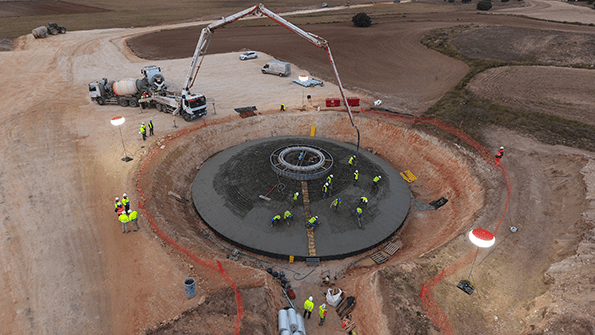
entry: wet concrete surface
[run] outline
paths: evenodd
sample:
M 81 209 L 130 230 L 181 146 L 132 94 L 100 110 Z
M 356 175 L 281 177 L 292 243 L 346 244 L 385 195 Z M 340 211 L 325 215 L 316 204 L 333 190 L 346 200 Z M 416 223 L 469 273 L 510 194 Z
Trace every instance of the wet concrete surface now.
M 401 225 L 408 213 L 411 195 L 408 185 L 391 165 L 380 158 L 364 150 L 359 150 L 356 166 L 361 176 L 354 186 L 352 169 L 348 165 L 348 158 L 356 152 L 356 146 L 330 140 L 308 137 L 271 137 L 244 143 L 227 149 L 215 155 L 202 166 L 193 182 L 192 195 L 195 208 L 204 221 L 217 235 L 242 248 L 265 255 L 283 258 L 293 255 L 298 260 L 308 258 L 308 240 L 305 226 L 307 218 L 304 208 L 301 182 L 277 175 L 271 167 L 270 155 L 278 148 L 296 144 L 313 146 L 325 149 L 333 156 L 334 164 L 330 172 L 334 175 L 332 195 L 324 200 L 322 190 L 325 178 L 308 181 L 308 189 L 311 215 L 317 215 L 321 224 L 314 231 L 317 257 L 324 259 L 333 259 L 345 257 L 362 252 L 381 243 L 393 234 Z M 370 200 L 362 216 L 362 228 L 359 228 L 354 211 L 363 195 Z M 271 228 L 271 218 L 278 214 L 282 216 L 286 210 L 291 210 L 293 217 L 288 226 L 282 221 Z M 342 198 L 342 203 L 336 214 L 329 206 L 336 197 Z M 291 209 L 291 193 L 300 192 L 299 202 Z M 375 175 L 383 176 L 378 187 L 372 191 L 372 180 Z M 258 195 L 266 195 L 271 201 L 261 199 Z

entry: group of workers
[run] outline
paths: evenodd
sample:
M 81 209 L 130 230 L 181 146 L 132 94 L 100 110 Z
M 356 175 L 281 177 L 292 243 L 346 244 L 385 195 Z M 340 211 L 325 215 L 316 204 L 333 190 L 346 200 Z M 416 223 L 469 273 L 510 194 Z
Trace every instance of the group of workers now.
M 286 210 L 283 215 L 283 219 L 287 226 L 291 225 L 290 224 L 289 221 L 293 219 L 292 213 L 288 210 Z M 281 215 L 278 214 L 271 218 L 271 227 L 272 227 L 281 221 Z
M 149 131 L 149 136 L 153 136 L 154 134 L 154 125 L 151 119 L 146 126 L 144 122 L 141 123 L 139 134 L 141 134 L 144 142 L 145 140 L 146 142 L 147 132 L 147 127 Z
M 124 193 L 122 199 L 118 197 L 115 198 L 115 211 L 118 216 L 118 218 L 122 225 L 122 233 L 129 233 L 130 231 L 128 227 L 128 223 L 132 223 L 134 226 L 134 230 L 135 232 L 139 230 L 138 219 L 138 215 L 137 211 L 130 209 L 130 200 L 126 193 Z
M 350 171 L 353 171 L 353 185 L 355 186 L 359 180 L 359 174 L 360 176 L 359 170 L 355 168 L 355 164 L 356 156 L 355 154 L 348 159 L 348 163 L 350 168 Z M 378 186 L 379 183 L 381 179 L 381 175 L 377 175 L 373 178 L 371 191 L 375 190 Z
M 310 319 L 311 314 L 314 308 L 314 304 L 312 295 L 304 302 L 304 308 L 303 319 L 305 320 L 307 314 L 307 319 Z M 327 313 L 326 304 L 324 303 L 319 306 L 319 313 L 320 319 L 319 326 L 322 326 L 326 318 Z
M 306 316 L 307 314 L 307 319 L 310 319 L 312 313 L 315 305 L 313 301 L 313 297 L 311 296 L 304 302 L 304 306 L 303 319 L 306 320 Z M 324 323 L 326 319 L 326 317 L 328 313 L 325 302 L 324 304 L 319 305 L 319 306 L 318 310 L 320 319 L 319 326 L 323 326 Z M 353 330 L 348 331 L 348 335 L 357 335 L 355 331 Z
M 332 195 L 333 181 L 334 175 L 329 173 L 322 188 L 322 198 L 325 199 Z M 288 209 L 283 213 L 283 218 L 279 213 L 271 218 L 271 227 L 273 227 L 283 219 L 285 223 L 289 226 L 289 220 L 293 218 L 292 214 Z M 362 196 L 353 213 L 359 218 L 360 220 L 363 214 L 363 209 L 368 205 L 368 197 Z M 356 155 L 351 155 L 348 160 L 348 163 L 351 171 L 354 171 L 354 186 L 359 179 L 359 170 L 353 170 L 355 165 Z M 309 229 L 313 229 L 320 224 L 317 216 L 311 216 L 308 220 L 305 226 Z M 342 202 L 342 198 L 336 198 L 331 202 L 330 207 L 336 213 L 337 213 Z M 299 192 L 291 193 L 290 200 L 290 208 L 293 208 L 298 201 L 299 197 Z M 375 190 L 381 180 L 381 175 L 377 175 L 373 177 L 371 191 Z

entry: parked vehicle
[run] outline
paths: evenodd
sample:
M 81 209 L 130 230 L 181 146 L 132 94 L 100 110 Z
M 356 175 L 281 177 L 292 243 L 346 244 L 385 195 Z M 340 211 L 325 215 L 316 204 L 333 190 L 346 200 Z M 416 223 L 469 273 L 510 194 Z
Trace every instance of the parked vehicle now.
M 261 70 L 263 74 L 272 74 L 281 76 L 281 77 L 290 75 L 291 73 L 291 68 L 290 63 L 279 61 L 271 61 L 269 62 L 263 66 Z
M 125 79 L 117 81 L 109 81 L 105 78 L 89 83 L 89 92 L 91 99 L 100 105 L 109 104 L 118 104 L 124 107 L 129 106 L 134 107 L 138 107 L 138 101 L 143 94 L 147 94 L 151 92 L 160 92 L 165 90 L 165 81 L 159 67 L 155 66 L 147 66 L 140 70 L 144 77 L 140 79 Z
M 64 27 L 58 26 L 58 24 L 53 22 L 49 22 L 51 23 L 48 23 L 48 33 L 52 35 L 63 34 L 66 32 L 66 28 Z
M 242 60 L 254 59 L 258 58 L 258 54 L 254 51 L 248 51 L 239 56 L 240 60 Z
M 168 113 L 179 114 L 187 121 L 206 115 L 206 98 L 201 94 L 190 93 L 186 91 L 181 93 L 168 91 L 165 85 L 165 79 L 159 67 L 155 66 L 147 66 L 141 69 L 141 73 L 144 77 L 140 79 L 126 79 L 118 81 L 109 81 L 105 78 L 89 83 L 89 92 L 91 99 L 100 105 L 109 104 L 118 104 L 125 108 L 126 106 L 137 107 L 141 103 L 150 103 L 150 106 L 155 106 L 157 110 Z

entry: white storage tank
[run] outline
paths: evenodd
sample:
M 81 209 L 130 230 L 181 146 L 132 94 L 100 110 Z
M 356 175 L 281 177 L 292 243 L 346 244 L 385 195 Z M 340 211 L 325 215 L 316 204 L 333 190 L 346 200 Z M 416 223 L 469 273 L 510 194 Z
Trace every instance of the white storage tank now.
M 46 38 L 47 36 L 47 27 L 43 26 L 41 26 L 32 30 L 32 33 L 35 38 Z
M 298 330 L 294 331 L 294 335 L 306 335 L 304 320 L 301 314 L 298 313 L 296 314 L 297 318 L 297 329 Z
M 291 308 L 287 310 L 289 324 L 289 328 L 292 333 L 296 331 L 298 328 L 298 324 L 297 320 L 296 311 L 292 308 Z
M 282 335 L 285 330 L 287 335 L 291 335 L 291 332 L 289 332 L 289 325 L 288 314 L 287 310 L 283 309 L 282 309 L 278 311 L 279 331 Z

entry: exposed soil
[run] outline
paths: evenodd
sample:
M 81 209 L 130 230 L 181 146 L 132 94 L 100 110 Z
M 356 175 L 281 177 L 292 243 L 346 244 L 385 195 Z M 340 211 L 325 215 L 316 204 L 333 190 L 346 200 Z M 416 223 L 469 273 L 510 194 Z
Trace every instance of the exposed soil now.
M 538 111 L 590 124 L 595 124 L 595 113 L 592 108 L 595 98 L 592 93 L 595 88 L 595 74 L 593 70 L 552 67 L 534 67 L 517 66 L 513 67 L 502 67 L 488 70 L 474 77 L 468 86 L 469 91 L 481 98 L 489 99 L 506 105 L 532 111 Z
M 11 17 L 15 16 L 19 17 L 24 16 L 53 15 L 83 13 L 96 13 L 108 11 L 107 10 L 95 7 L 87 6 L 65 2 L 59 1 L 42 1 L 0 1 L 0 17 Z
M 469 29 L 459 34 L 452 42 L 466 57 L 495 60 L 510 62 L 535 62 L 546 65 L 567 66 L 571 65 L 576 66 L 593 67 L 595 62 L 595 32 L 581 34 L 566 32 L 546 30 L 530 29 L 515 27 L 489 26 Z
M 255 258 L 246 252 L 237 262 L 226 259 L 230 251 L 203 230 L 192 208 L 168 196 L 169 190 L 185 195 L 199 163 L 235 142 L 279 134 L 308 134 L 311 125 L 316 125 L 317 135 L 353 143 L 357 138 L 344 113 L 314 111 L 337 92 L 325 54 L 276 27 L 228 28 L 217 31 L 208 54 L 253 49 L 262 53 L 258 61 L 239 62 L 237 52 L 207 56 L 199 75 L 205 78 L 196 88 L 217 101 L 217 114 L 210 113 L 206 118 L 189 124 L 178 118 L 174 129 L 171 115 L 116 106 L 99 106 L 89 101 L 86 83 L 102 77 L 117 79 L 138 76 L 139 68 L 154 64 L 160 66 L 169 82 L 182 83 L 189 65 L 189 59 L 145 61 L 136 57 L 125 47 L 125 38 L 170 27 L 100 30 L 70 33 L 55 39 L 35 40 L 30 35 L 18 38 L 12 51 L 0 53 L 3 78 L 12 85 L 0 85 L 0 126 L 5 134 L 0 143 L 0 209 L 2 216 L 0 256 L 4 261 L 0 276 L 0 322 L 5 333 L 110 334 L 167 334 L 181 332 L 232 334 L 237 314 L 233 292 L 218 271 L 199 266 L 156 235 L 143 215 L 140 232 L 123 235 L 112 209 L 114 197 L 127 191 L 136 210 L 142 186 L 148 211 L 169 236 L 207 262 L 217 258 L 242 295 L 244 314 L 240 334 L 269 334 L 276 330 L 276 311 L 286 305 L 278 284 L 262 269 L 270 265 L 291 272 L 297 310 L 309 295 L 315 296 L 316 308 L 323 300 L 319 277 L 322 270 L 331 269 L 336 285 L 359 300 L 353 314 L 359 334 L 440 333 L 422 313 L 419 292 L 424 281 L 472 250 L 463 227 L 495 228 L 506 204 L 506 192 L 500 174 L 475 154 L 441 140 L 425 131 L 369 115 L 355 117 L 362 131 L 363 147 L 374 149 L 398 170 L 411 169 L 419 179 L 411 185 L 415 197 L 426 202 L 444 195 L 452 201 L 439 211 L 411 211 L 411 218 L 399 233 L 405 247 L 381 267 L 368 263 L 366 257 L 322 264 L 319 268 Z M 561 146 L 550 147 L 509 131 L 495 128 L 484 132 L 490 150 L 505 145 L 505 159 L 513 185 L 511 202 L 494 249 L 480 253 L 472 271 L 477 291 L 469 297 L 455 287 L 457 278 L 466 277 L 469 267 L 443 280 L 432 293 L 458 334 L 493 334 L 592 333 L 595 317 L 591 294 L 593 288 L 595 170 L 594 154 Z M 387 17 L 370 29 L 354 29 L 346 23 L 306 27 L 329 40 L 344 83 L 367 102 L 381 97 L 389 108 L 419 114 L 455 85 L 466 72 L 464 64 L 422 47 L 418 41 L 429 29 L 472 23 L 584 33 L 592 27 L 565 25 L 511 17 L 459 13 L 451 14 L 421 14 Z M 326 87 L 310 89 L 314 101 L 302 112 L 302 90 L 290 81 L 306 71 L 327 81 Z M 148 44 L 159 54 L 176 46 L 186 58 L 198 37 L 174 40 L 181 34 L 171 33 Z M 292 62 L 295 77 L 283 78 L 258 74 L 261 63 L 274 57 Z M 308 334 L 344 334 L 332 308 L 323 328 L 318 327 L 316 314 L 306 324 Z M 159 151 L 148 168 L 151 177 L 137 185 L 139 166 L 151 149 Z M 139 123 L 151 119 L 156 123 L 156 135 L 144 143 L 138 134 Z M 260 115 L 240 121 L 232 107 L 258 105 Z M 183 280 L 190 275 L 197 280 L 197 298 L 184 297 Z M 107 120 L 118 115 L 126 116 L 121 139 Z M 123 143 L 134 161 L 121 162 Z M 288 106 L 288 113 L 275 113 L 281 100 Z M 170 141 L 176 131 L 191 133 Z M 514 234 L 507 230 L 511 224 L 519 228 Z M 559 114 L 564 109 L 543 107 Z

